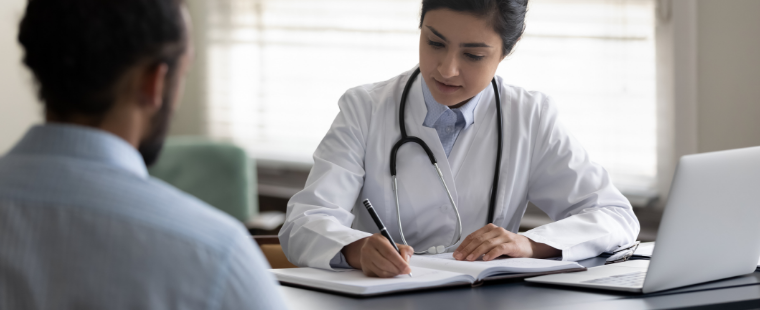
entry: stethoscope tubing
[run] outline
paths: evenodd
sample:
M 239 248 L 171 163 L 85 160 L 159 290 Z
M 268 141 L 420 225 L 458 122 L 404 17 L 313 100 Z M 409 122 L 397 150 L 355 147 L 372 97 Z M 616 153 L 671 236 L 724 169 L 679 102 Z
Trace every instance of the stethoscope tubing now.
M 492 84 L 496 103 L 497 117 L 497 125 L 498 129 L 497 136 L 497 155 L 496 161 L 489 204 L 488 214 L 486 220 L 486 224 L 494 222 L 496 200 L 498 193 L 498 188 L 502 156 L 503 142 L 503 117 L 500 97 L 495 78 L 492 78 Z
M 399 110 L 399 128 L 402 136 L 400 140 L 395 143 L 391 150 L 390 165 L 390 170 L 393 182 L 392 187 L 394 192 L 396 209 L 400 235 L 404 244 L 408 245 L 404 235 L 401 222 L 399 201 L 398 194 L 398 186 L 396 166 L 397 153 L 401 146 L 410 142 L 419 145 L 425 152 L 435 169 L 446 191 L 450 201 L 456 213 L 458 230 L 452 239 L 451 245 L 444 248 L 447 250 L 452 247 L 461 240 L 462 232 L 461 218 L 457 206 L 445 181 L 434 154 L 423 140 L 417 137 L 407 135 L 405 124 L 405 107 L 408 94 L 415 79 L 421 71 L 418 67 L 410 76 L 403 90 Z M 503 122 L 500 98 L 495 79 L 491 80 L 494 89 L 497 113 L 497 125 L 498 129 L 497 140 L 497 150 L 496 163 L 490 197 L 488 214 L 486 219 L 486 223 L 492 222 L 494 216 L 502 154 L 503 136 Z M 427 251 L 421 251 L 414 254 L 422 254 L 427 253 Z

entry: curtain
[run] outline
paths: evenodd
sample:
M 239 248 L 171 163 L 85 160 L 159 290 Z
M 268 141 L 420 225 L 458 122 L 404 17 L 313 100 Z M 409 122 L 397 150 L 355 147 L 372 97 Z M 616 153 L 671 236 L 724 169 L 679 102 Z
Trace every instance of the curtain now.
M 418 60 L 420 0 L 205 0 L 207 24 L 205 35 L 208 41 L 206 55 L 207 89 L 206 126 L 211 136 L 232 141 L 244 147 L 256 158 L 311 164 L 311 155 L 328 129 L 338 111 L 337 101 L 348 88 L 389 79 L 415 66 Z M 559 110 L 562 123 L 585 147 L 593 160 L 603 165 L 610 173 L 614 182 L 624 193 L 640 195 L 655 192 L 657 172 L 655 79 L 654 0 L 530 0 L 524 37 L 509 56 L 501 63 L 497 73 L 510 84 L 545 93 L 552 97 Z

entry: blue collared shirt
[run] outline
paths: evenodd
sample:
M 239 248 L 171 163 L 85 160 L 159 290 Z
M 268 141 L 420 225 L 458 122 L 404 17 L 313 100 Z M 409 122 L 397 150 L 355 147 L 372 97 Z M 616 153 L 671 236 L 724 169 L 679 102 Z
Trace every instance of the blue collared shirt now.
M 239 222 L 195 198 L 149 176 L 140 154 L 124 140 L 107 132 L 81 126 L 48 124 L 33 127 L 11 151 L 0 159 L 0 309 L 250 309 L 280 309 L 285 307 L 274 279 L 265 269 L 269 267 L 265 259 Z
M 474 123 L 474 111 L 481 97 L 482 91 L 459 108 L 451 109 L 447 106 L 439 103 L 434 99 L 424 79 L 425 78 L 421 78 L 422 90 L 424 99 L 427 109 L 427 113 L 424 121 L 423 126 L 435 129 L 443 146 L 447 157 L 448 157 L 460 132 L 468 128 Z

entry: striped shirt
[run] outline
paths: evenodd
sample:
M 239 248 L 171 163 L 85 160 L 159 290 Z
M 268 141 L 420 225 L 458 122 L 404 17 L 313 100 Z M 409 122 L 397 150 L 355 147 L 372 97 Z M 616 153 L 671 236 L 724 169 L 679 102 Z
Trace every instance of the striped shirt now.
M 81 126 L 48 124 L 31 128 L 19 143 L 0 160 L 0 309 L 283 309 L 284 305 L 276 282 L 266 270 L 268 264 L 240 223 L 199 200 L 149 176 L 140 154 L 124 140 L 107 132 Z

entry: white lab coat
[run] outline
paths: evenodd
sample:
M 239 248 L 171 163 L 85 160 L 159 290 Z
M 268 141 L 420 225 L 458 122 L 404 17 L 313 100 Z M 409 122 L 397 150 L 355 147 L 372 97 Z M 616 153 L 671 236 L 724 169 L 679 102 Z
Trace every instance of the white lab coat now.
M 633 242 L 639 231 L 639 224 L 628 201 L 612 184 L 607 172 L 599 165 L 592 162 L 584 149 L 560 124 L 550 98 L 539 92 L 531 92 L 506 84 L 497 76 L 502 105 L 504 130 L 503 153 L 494 224 L 516 233 L 529 200 L 556 221 L 523 233 L 526 237 L 561 250 L 564 260 L 582 260 Z M 346 245 L 379 231 L 360 201 L 369 198 L 395 241 L 401 244 L 389 166 L 391 149 L 401 136 L 398 124 L 398 110 L 401 94 L 412 70 L 387 81 L 351 88 L 339 99 L 340 112 L 314 154 L 314 164 L 304 188 L 288 201 L 286 220 L 278 236 L 288 260 L 297 265 L 331 269 L 330 262 Z M 448 159 L 435 129 L 422 126 L 427 111 L 418 75 L 412 86 L 406 106 L 407 134 L 424 139 L 435 155 L 461 215 L 464 237 L 485 225 L 496 156 L 496 116 L 493 89 L 490 84 L 484 91 L 474 113 L 474 124 L 460 133 Z M 455 233 L 456 217 L 436 172 L 422 149 L 415 144 L 407 143 L 398 152 L 397 169 L 401 218 L 406 239 L 417 251 L 440 245 L 449 245 Z

